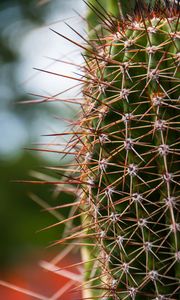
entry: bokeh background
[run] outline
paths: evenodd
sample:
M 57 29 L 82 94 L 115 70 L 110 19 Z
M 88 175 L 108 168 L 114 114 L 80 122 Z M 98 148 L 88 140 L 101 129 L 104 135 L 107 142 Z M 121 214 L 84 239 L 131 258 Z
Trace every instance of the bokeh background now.
M 78 106 L 64 102 L 41 103 L 37 104 L 20 104 L 22 102 L 41 98 L 31 94 L 51 96 L 57 94 L 64 98 L 70 98 L 79 96 L 79 87 L 76 87 L 74 81 L 36 71 L 33 67 L 67 75 L 72 75 L 77 71 L 74 65 L 63 63 L 59 60 L 81 63 L 80 49 L 51 31 L 51 28 L 78 42 L 82 42 L 79 36 L 68 27 L 67 23 L 83 35 L 85 34 L 85 25 L 83 19 L 86 13 L 86 8 L 83 0 L 53 0 L 49 1 L 43 0 L 0 0 L 0 7 L 0 232 L 0 278 L 35 290 L 40 289 L 39 277 L 43 278 L 35 266 L 41 257 L 52 256 L 62 249 L 51 248 L 47 249 L 50 244 L 60 238 L 62 229 L 56 227 L 51 230 L 43 231 L 39 230 L 57 221 L 60 215 L 54 216 L 43 210 L 36 202 L 31 199 L 30 194 L 38 195 L 39 199 L 50 206 L 54 206 L 65 201 L 72 201 L 71 196 L 61 193 L 60 196 L 52 197 L 53 191 L 53 186 L 36 185 L 14 182 L 23 180 L 42 179 L 45 174 L 51 178 L 55 175 L 43 167 L 65 163 L 60 154 L 35 151 L 24 149 L 35 147 L 39 144 L 49 144 L 45 148 L 53 148 L 52 144 L 66 141 L 45 135 L 64 131 L 67 124 L 62 118 L 73 118 L 78 110 Z M 7 288 L 0 287 L 0 299 L 5 300 L 18 299 L 36 299 L 31 296 L 24 298 L 21 293 L 7 292 Z M 50 286 L 47 293 L 52 293 Z M 47 285 L 44 278 L 43 286 Z M 72 295 L 67 299 L 74 299 Z M 52 285 L 56 283 L 52 280 Z

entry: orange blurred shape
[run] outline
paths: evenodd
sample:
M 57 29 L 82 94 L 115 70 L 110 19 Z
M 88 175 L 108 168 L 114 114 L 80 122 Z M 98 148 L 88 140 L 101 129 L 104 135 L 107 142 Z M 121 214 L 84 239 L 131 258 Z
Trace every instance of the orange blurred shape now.
M 40 297 L 42 296 L 42 300 L 49 299 L 55 295 L 53 299 L 60 300 L 74 300 L 81 299 L 81 295 L 78 286 L 76 290 L 76 285 L 80 285 L 80 283 L 75 282 L 58 274 L 53 273 L 42 268 L 38 266 L 37 262 L 32 262 L 21 266 L 8 271 L 3 277 L 0 274 L 0 280 L 10 285 L 10 287 L 0 285 L 0 300 L 30 300 L 41 299 Z M 60 263 L 59 267 L 64 268 L 67 266 L 77 262 L 77 260 L 73 261 L 67 258 Z M 78 276 L 81 275 L 77 272 L 77 268 L 73 267 L 71 268 L 67 268 L 68 271 L 72 272 Z M 19 287 L 21 291 L 16 291 L 14 287 Z M 28 296 L 28 290 L 32 294 Z M 33 293 L 36 294 L 34 297 Z M 23 291 L 24 288 L 25 294 Z

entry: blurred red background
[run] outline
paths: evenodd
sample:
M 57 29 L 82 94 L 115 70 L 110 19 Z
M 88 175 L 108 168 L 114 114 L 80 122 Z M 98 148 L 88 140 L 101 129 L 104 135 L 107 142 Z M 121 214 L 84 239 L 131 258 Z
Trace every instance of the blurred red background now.
M 15 267 L 0 275 L 0 279 L 10 284 L 26 290 L 36 294 L 42 295 L 42 298 L 38 297 L 33 297 L 33 295 L 28 295 L 20 291 L 16 291 L 13 289 L 0 285 L 0 300 L 21 300 L 48 299 L 57 300 L 61 299 L 66 300 L 74 300 L 81 299 L 80 286 L 80 282 L 76 282 L 64 277 L 59 274 L 56 274 L 50 271 L 46 270 L 39 265 L 37 261 L 32 261 L 28 259 L 28 263 L 25 263 L 15 268 Z M 58 266 L 67 271 L 77 275 L 77 280 L 79 280 L 80 273 L 77 267 L 73 266 L 69 268 L 65 267 L 78 263 L 78 258 L 74 254 L 71 258 L 67 257 L 62 260 Z

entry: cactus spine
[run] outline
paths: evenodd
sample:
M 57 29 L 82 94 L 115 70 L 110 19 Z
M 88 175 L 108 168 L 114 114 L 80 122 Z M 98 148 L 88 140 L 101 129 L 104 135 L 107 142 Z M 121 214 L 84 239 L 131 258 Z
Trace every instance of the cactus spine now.
M 178 299 L 180 282 L 180 247 L 179 234 L 180 230 L 179 211 L 180 204 L 179 163 L 180 145 L 179 126 L 180 122 L 179 87 L 180 44 L 179 39 L 179 17 L 177 1 L 154 1 L 133 1 L 113 0 L 89 2 L 92 11 L 87 19 L 95 26 L 86 50 L 83 82 L 85 82 L 83 90 L 84 98 L 81 117 L 72 143 L 77 146 L 79 152 L 76 158 L 79 173 L 75 177 L 81 185 L 80 210 L 83 216 L 80 232 L 72 235 L 73 240 L 80 237 L 84 238 L 83 255 L 85 255 L 85 273 L 86 281 L 85 286 L 84 299 L 152 299 L 157 300 Z M 92 20 L 95 12 L 97 18 Z

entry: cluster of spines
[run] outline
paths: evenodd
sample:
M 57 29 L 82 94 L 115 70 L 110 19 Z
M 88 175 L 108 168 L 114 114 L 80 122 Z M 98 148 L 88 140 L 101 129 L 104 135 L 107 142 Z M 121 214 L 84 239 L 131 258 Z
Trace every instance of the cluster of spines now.
M 81 178 L 86 183 L 83 188 L 84 197 L 87 201 L 87 207 L 82 209 L 88 212 L 86 226 L 91 228 L 86 233 L 90 235 L 96 232 L 96 243 L 101 275 L 97 266 L 97 277 L 94 277 L 94 289 L 98 289 L 97 281 L 103 283 L 101 287 L 104 291 L 104 297 L 108 299 L 139 299 L 143 297 L 147 299 L 177 299 L 179 290 L 179 282 L 178 275 L 180 259 L 180 254 L 178 238 L 180 228 L 179 219 L 179 171 L 177 166 L 180 152 L 179 125 L 179 47 L 178 16 L 170 17 L 151 15 L 147 20 L 139 18 L 116 25 L 121 29 L 97 40 L 97 54 L 90 56 L 86 66 L 86 75 L 89 81 L 84 90 L 86 102 L 83 107 L 84 114 L 81 121 L 81 127 L 86 132 L 81 139 L 84 143 L 83 150 L 86 153 Z
M 86 252 L 85 270 L 86 274 L 86 281 L 85 294 L 87 298 L 96 299 L 133 299 L 173 300 L 178 299 L 180 281 L 179 277 L 180 269 L 179 265 L 180 261 L 179 237 L 180 229 L 179 213 L 180 203 L 179 164 L 180 147 L 179 126 L 180 122 L 179 87 L 179 69 L 180 63 L 179 20 L 178 11 L 149 13 L 146 18 L 141 15 L 121 20 L 103 14 L 106 18 L 101 30 L 95 31 L 92 40 L 81 47 L 86 50 L 84 70 L 85 74 L 80 78 L 74 78 L 84 85 L 83 92 L 85 101 L 81 104 L 82 110 L 80 120 L 73 122 L 73 131 L 66 134 L 73 134 L 63 154 L 74 154 L 76 162 L 70 165 L 64 181 L 55 184 L 67 184 L 69 190 L 72 183 L 78 186 L 77 200 L 74 211 L 75 215 L 66 220 L 58 222 L 54 226 L 59 225 L 74 219 L 81 217 L 82 224 L 72 229 L 72 234 L 56 243 L 68 242 L 71 240 L 82 247 Z M 58 166 L 53 169 L 62 170 Z M 66 205 L 71 207 L 74 203 Z

